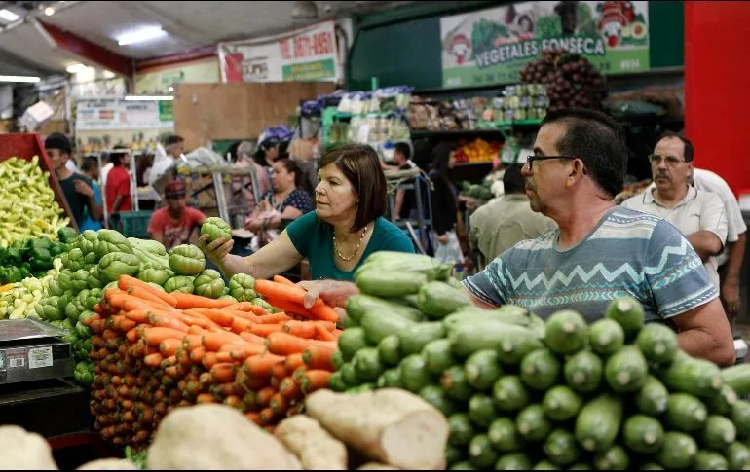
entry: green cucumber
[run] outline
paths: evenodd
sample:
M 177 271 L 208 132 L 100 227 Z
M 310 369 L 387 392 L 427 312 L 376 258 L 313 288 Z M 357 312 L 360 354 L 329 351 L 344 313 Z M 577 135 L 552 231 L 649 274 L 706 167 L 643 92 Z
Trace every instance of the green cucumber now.
M 581 462 L 579 462 L 570 466 L 567 470 L 592 470 L 592 468 L 589 464 Z
M 582 407 L 582 400 L 580 396 L 567 385 L 558 385 L 551 388 L 545 393 L 543 403 L 544 412 L 547 417 L 553 420 L 562 421 L 570 419 L 578 415 Z
M 604 318 L 595 322 L 590 326 L 589 333 L 589 345 L 593 351 L 602 356 L 607 357 L 620 349 L 624 343 L 624 332 L 620 324 L 613 320 L 608 318 Z
M 449 397 L 455 400 L 462 401 L 468 401 L 474 391 L 466 378 L 464 366 L 459 365 L 455 365 L 446 370 L 440 380 L 441 385 Z
M 376 310 L 365 312 L 360 321 L 360 327 L 363 329 L 366 341 L 373 345 L 378 345 L 382 340 L 391 335 L 397 335 L 401 332 L 404 331 L 415 323 L 391 312 Z
M 443 338 L 445 334 L 445 329 L 442 323 L 438 322 L 424 322 L 420 323 L 415 323 L 403 330 L 397 333 L 399 340 L 400 351 L 405 355 L 420 353 L 426 345 L 433 341 Z
M 572 354 L 582 349 L 585 345 L 587 341 L 587 332 L 588 328 L 581 314 L 573 310 L 565 309 L 554 312 L 547 320 L 544 337 L 544 344 L 555 353 L 562 354 Z
M 732 409 L 731 418 L 737 429 L 738 434 L 743 437 L 750 437 L 750 402 L 743 400 L 739 400 L 733 405 Z
M 562 470 L 562 469 L 551 462 L 547 460 L 544 460 L 536 464 L 532 470 Z
M 456 407 L 453 403 L 447 396 L 442 388 L 437 385 L 428 385 L 419 391 L 419 396 L 429 403 L 438 410 L 446 417 L 450 416 L 456 412 Z
M 386 365 L 393 366 L 398 365 L 403 356 L 401 355 L 399 337 L 396 335 L 391 335 L 382 339 L 378 345 L 378 350 L 381 361 Z
M 725 368 L 721 372 L 721 376 L 724 382 L 730 385 L 737 395 L 744 397 L 750 394 L 750 364 L 744 363 Z
M 531 312 L 523 308 L 511 305 L 507 305 L 496 309 L 484 309 L 472 306 L 461 309 L 445 317 L 443 321 L 446 328 L 450 329 L 469 321 L 497 321 L 503 323 L 527 327 L 532 324 Z
M 429 372 L 433 375 L 440 376 L 450 367 L 457 364 L 458 361 L 452 352 L 449 339 L 440 339 L 431 342 L 424 347 L 422 351 L 422 354 L 426 361 Z
M 737 431 L 732 421 L 728 418 L 720 416 L 709 416 L 706 420 L 705 425 L 701 433 L 702 444 L 706 449 L 719 452 L 724 452 L 730 444 L 734 442 L 737 436 Z
M 624 439 L 624 443 L 627 448 L 639 454 L 654 454 L 661 448 L 664 438 L 664 431 L 658 420 L 644 415 L 636 415 L 629 418 L 624 422 L 622 434 Z
M 448 469 L 451 470 L 476 470 L 476 468 L 472 465 L 470 461 L 463 461 L 453 465 Z
M 455 311 L 472 304 L 471 300 L 467 293 L 444 282 L 436 281 L 431 281 L 421 287 L 417 295 L 417 303 L 419 309 L 433 319 L 442 319 L 447 315 Z
M 593 459 L 593 463 L 597 470 L 628 470 L 629 460 L 628 454 L 626 452 L 620 445 L 615 445 L 607 449 L 596 454 Z
M 344 358 L 343 354 L 340 349 L 337 349 L 333 354 L 331 360 L 331 362 L 335 370 L 338 371 L 341 369 L 346 362 Z
M 341 374 L 341 378 L 347 387 L 354 387 L 359 383 L 357 377 L 355 368 L 352 363 L 345 363 L 340 370 Z
M 545 390 L 556 383 L 562 369 L 561 363 L 555 356 L 551 350 L 547 348 L 541 348 L 528 353 L 521 361 L 519 370 L 520 376 L 524 383 L 533 389 L 538 390 Z
M 478 434 L 472 438 L 469 444 L 469 460 L 475 467 L 482 468 L 487 468 L 494 465 L 498 458 L 498 454 L 494 449 L 487 435 L 485 434 Z
M 734 390 L 726 382 L 722 387 L 718 394 L 715 395 L 706 399 L 705 403 L 710 414 L 713 414 L 727 417 L 731 416 L 734 404 L 739 400 Z
M 366 382 L 361 384 L 347 390 L 347 393 L 355 394 L 370 391 L 375 389 L 376 385 L 372 382 Z
M 445 449 L 445 455 L 446 463 L 449 467 L 454 464 L 458 463 L 464 460 L 465 456 L 463 451 L 461 449 L 454 447 L 448 444 Z
M 523 453 L 509 453 L 511 454 L 506 454 L 500 457 L 495 464 L 495 470 L 530 470 L 533 464 L 529 456 Z
M 336 392 L 344 392 L 347 388 L 347 384 L 343 380 L 341 370 L 333 373 L 329 379 L 328 386 L 330 389 Z
M 614 320 L 619 323 L 622 328 L 625 335 L 625 341 L 629 342 L 635 338 L 644 325 L 645 321 L 645 313 L 642 306 L 639 301 L 632 297 L 628 296 L 624 296 L 610 302 L 606 312 L 606 317 Z
M 603 375 L 603 361 L 595 354 L 589 350 L 583 350 L 567 358 L 564 367 L 564 376 L 567 384 L 577 391 L 584 393 L 592 392 L 598 389 Z
M 385 370 L 385 368 L 380 360 L 378 349 L 369 345 L 358 350 L 355 354 L 352 362 L 355 368 L 357 379 L 361 381 L 375 381 L 382 375 Z
M 479 390 L 489 390 L 494 384 L 504 373 L 502 367 L 500 366 L 498 353 L 494 350 L 485 349 L 474 352 L 467 360 L 465 364 L 466 377 L 470 385 Z
M 729 466 L 728 460 L 721 454 L 709 451 L 699 450 L 696 454 L 693 466 L 694 470 L 728 470 Z
M 448 418 L 449 430 L 450 432 L 448 440 L 449 444 L 456 447 L 467 446 L 475 434 L 474 428 L 467 413 L 457 413 L 452 415 Z
M 546 437 L 551 428 L 551 425 L 544 415 L 544 411 L 542 406 L 538 404 L 530 404 L 519 412 L 516 418 L 516 426 L 517 430 L 523 439 L 530 442 L 541 441 Z
M 581 452 L 575 437 L 570 431 L 562 428 L 557 428 L 550 432 L 544 443 L 544 451 L 550 461 L 556 465 L 561 466 L 565 466 L 573 463 L 580 458 Z
M 473 423 L 481 427 L 487 427 L 497 415 L 493 398 L 483 393 L 476 393 L 469 399 L 468 412 L 469 416 Z
M 631 346 L 626 346 L 609 357 L 605 365 L 605 376 L 610 387 L 616 392 L 621 393 L 632 392 L 640 389 L 645 383 L 648 376 L 648 365 L 645 358 L 638 348 Z
M 657 417 L 664 413 L 667 409 L 669 397 L 669 393 L 666 387 L 658 380 L 654 376 L 649 376 L 644 384 L 634 397 L 635 403 L 640 413 L 647 416 Z
M 679 349 L 676 333 L 669 327 L 663 324 L 655 323 L 650 323 L 643 327 L 638 334 L 635 342 L 647 360 L 662 365 L 669 364 L 673 359 Z
M 542 347 L 542 343 L 533 332 L 523 327 L 497 322 L 487 321 L 466 322 L 468 323 L 456 327 L 450 331 L 449 336 L 452 350 L 457 356 L 465 358 L 469 356 L 474 352 L 483 349 L 496 349 L 503 363 L 516 364 L 530 351 Z
M 377 386 L 380 388 L 391 387 L 398 388 L 401 386 L 400 377 L 401 373 L 399 367 L 394 367 L 383 372 L 383 373 L 378 380 Z
M 371 270 L 404 273 L 411 275 L 424 274 L 430 280 L 446 280 L 452 275 L 454 263 L 448 263 L 442 264 L 429 256 L 420 254 L 408 254 L 391 251 L 379 251 L 370 255 L 364 262 L 355 272 L 355 281 L 361 273 L 371 271 Z
M 733 470 L 748 470 L 750 467 L 750 448 L 742 443 L 736 442 L 729 446 L 726 453 L 729 464 L 729 468 Z
M 496 381 L 493 387 L 493 396 L 495 403 L 500 410 L 509 413 L 515 412 L 521 410 L 529 404 L 529 394 L 527 389 L 523 384 L 519 376 L 504 376 Z
M 403 388 L 413 393 L 418 392 L 432 381 L 424 358 L 419 354 L 411 354 L 404 359 L 399 366 L 400 372 L 400 381 Z
M 638 469 L 641 470 L 664 470 L 664 467 L 663 467 L 659 464 L 655 462 L 646 462 Z
M 669 398 L 665 417 L 668 424 L 675 429 L 689 433 L 700 430 L 705 424 L 707 417 L 707 410 L 703 403 L 696 397 L 687 393 L 672 393 Z
M 409 295 L 404 297 L 392 298 L 386 299 L 387 302 L 392 303 L 401 307 L 409 308 L 414 309 L 418 309 L 416 301 L 417 301 L 417 295 Z
M 401 272 L 378 270 L 366 270 L 355 275 L 355 284 L 361 293 L 381 298 L 397 297 L 401 297 L 418 293 L 421 287 L 428 282 L 428 277 L 424 274 L 416 272 Z
M 513 452 L 521 450 L 524 445 L 524 441 L 517 431 L 513 420 L 505 417 L 500 417 L 493 420 L 490 424 L 487 431 L 488 436 L 493 446 L 499 451 L 504 453 Z
M 622 404 L 619 398 L 605 393 L 594 398 L 584 405 L 576 421 L 575 434 L 583 449 L 589 452 L 598 452 L 606 450 L 613 445 L 619 431 L 622 418 Z
M 342 354 L 345 361 L 350 362 L 357 351 L 362 348 L 367 346 L 364 330 L 361 328 L 355 327 L 346 329 L 338 338 L 338 347 Z

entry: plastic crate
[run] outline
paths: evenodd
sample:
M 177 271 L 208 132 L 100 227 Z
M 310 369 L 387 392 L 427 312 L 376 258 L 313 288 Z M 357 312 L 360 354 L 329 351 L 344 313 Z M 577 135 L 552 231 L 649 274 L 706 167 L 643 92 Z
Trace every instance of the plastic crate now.
M 153 212 L 151 211 L 132 211 L 119 213 L 121 223 L 122 223 L 122 234 L 127 237 L 146 238 L 150 238 L 147 228 Z

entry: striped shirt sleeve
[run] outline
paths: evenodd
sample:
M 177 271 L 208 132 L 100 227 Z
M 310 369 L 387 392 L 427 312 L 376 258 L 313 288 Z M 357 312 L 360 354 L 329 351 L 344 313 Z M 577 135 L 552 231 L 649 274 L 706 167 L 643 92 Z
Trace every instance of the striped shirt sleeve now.
M 667 221 L 660 221 L 655 229 L 649 245 L 649 249 L 645 267 L 646 281 L 653 296 L 660 317 L 667 318 L 684 313 L 707 303 L 720 296 L 718 291 L 711 282 L 705 269 L 690 243 L 677 228 Z
M 482 302 L 497 307 L 507 304 L 507 276 L 504 262 L 512 251 L 512 249 L 505 252 L 497 258 L 482 271 L 465 279 L 463 282 L 464 286 L 471 295 Z

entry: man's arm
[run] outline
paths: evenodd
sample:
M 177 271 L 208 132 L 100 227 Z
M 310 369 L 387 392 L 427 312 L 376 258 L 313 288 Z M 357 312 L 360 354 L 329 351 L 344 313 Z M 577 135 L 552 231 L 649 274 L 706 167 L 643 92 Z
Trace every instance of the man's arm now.
M 721 366 L 729 366 L 735 362 L 735 354 L 732 333 L 726 314 L 718 298 L 716 298 L 710 302 L 671 318 L 679 330 L 678 339 L 681 348 L 693 356 L 709 360 Z
M 715 233 L 706 230 L 702 230 L 687 236 L 687 237 L 701 261 L 705 263 L 708 258 L 720 253 L 723 247 L 723 243 Z
M 482 301 L 476 297 L 471 294 L 464 286 L 462 290 L 470 299 L 473 305 L 480 308 L 485 309 L 494 309 L 498 307 L 493 306 Z
M 400 219 L 400 215 L 401 209 L 403 205 L 403 201 L 405 192 L 403 189 L 398 189 L 396 190 L 394 206 L 395 219 Z
M 738 315 L 740 307 L 739 285 L 740 271 L 744 260 L 744 256 L 746 240 L 746 233 L 739 234 L 737 240 L 729 245 L 729 256 L 725 278 L 721 288 L 721 293 L 727 306 L 728 316 L 733 317 Z
M 153 240 L 160 242 L 160 243 L 165 244 L 165 240 L 163 231 L 155 231 L 150 233 L 151 236 Z

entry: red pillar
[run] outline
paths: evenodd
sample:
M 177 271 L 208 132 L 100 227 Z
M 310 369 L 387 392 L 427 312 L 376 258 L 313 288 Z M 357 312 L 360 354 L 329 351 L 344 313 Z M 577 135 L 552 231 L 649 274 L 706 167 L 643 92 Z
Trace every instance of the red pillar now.
M 685 106 L 686 134 L 694 143 L 696 152 L 695 157 L 696 166 L 714 171 L 723 177 L 737 194 L 744 190 L 750 194 L 750 116 L 750 54 L 747 49 L 750 44 L 750 2 L 736 1 L 687 1 L 685 5 Z

